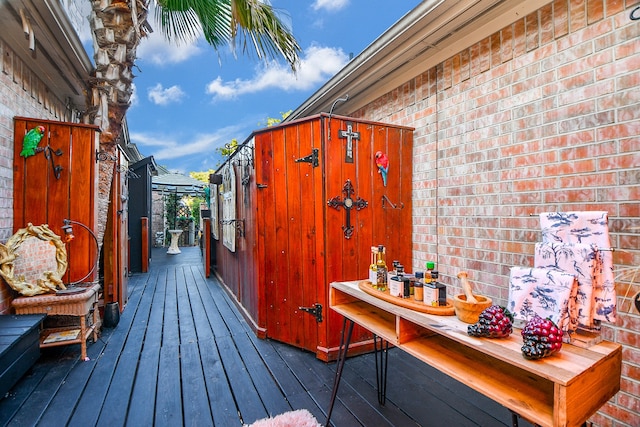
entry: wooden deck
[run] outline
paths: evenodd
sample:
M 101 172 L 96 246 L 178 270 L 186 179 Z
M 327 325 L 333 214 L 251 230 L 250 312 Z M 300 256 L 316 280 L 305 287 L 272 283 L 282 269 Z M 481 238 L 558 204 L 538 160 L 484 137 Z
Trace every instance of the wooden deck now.
M 89 362 L 79 361 L 80 345 L 44 349 L 38 362 L 0 402 L 0 425 L 19 426 L 207 426 L 238 426 L 294 409 L 308 409 L 323 424 L 325 420 L 335 372 L 335 363 L 326 364 L 316 359 L 314 355 L 281 343 L 256 338 L 219 282 L 204 277 L 199 248 L 182 248 L 182 254 L 169 256 L 161 249 L 154 249 L 151 272 L 130 277 L 130 298 L 117 327 L 103 330 L 101 340 L 88 346 Z M 511 426 L 511 415 L 508 410 L 401 351 L 392 348 L 390 354 L 386 406 L 377 404 L 375 361 L 372 354 L 354 357 L 347 360 L 331 422 L 337 426 Z M 520 420 L 521 427 L 531 425 Z

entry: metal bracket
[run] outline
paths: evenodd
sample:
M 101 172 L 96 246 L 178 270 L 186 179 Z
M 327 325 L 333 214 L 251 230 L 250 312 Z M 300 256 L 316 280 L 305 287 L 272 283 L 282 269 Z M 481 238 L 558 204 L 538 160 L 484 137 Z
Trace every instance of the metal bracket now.
M 63 167 L 55 164 L 55 160 L 53 156 L 54 155 L 58 156 L 62 156 L 63 151 L 59 148 L 54 151 L 48 144 L 47 146 L 41 149 L 37 147 L 36 152 L 43 151 L 46 159 L 49 160 L 51 165 L 54 176 L 56 179 L 60 179 Z
M 311 154 L 307 156 L 293 160 L 297 163 L 301 163 L 303 162 L 312 164 L 313 167 L 318 167 L 319 165 L 319 151 L 317 148 L 313 148 Z
M 317 322 L 319 323 L 323 321 L 322 312 L 322 305 L 318 303 L 315 303 L 313 307 L 299 307 L 299 310 L 301 310 L 311 314 L 315 317 Z
M 400 202 L 399 205 L 399 206 L 391 202 L 391 200 L 385 195 L 383 195 L 382 198 L 382 208 L 384 209 L 386 208 L 385 201 L 390 205 L 392 209 L 403 209 L 404 207 L 404 203 Z

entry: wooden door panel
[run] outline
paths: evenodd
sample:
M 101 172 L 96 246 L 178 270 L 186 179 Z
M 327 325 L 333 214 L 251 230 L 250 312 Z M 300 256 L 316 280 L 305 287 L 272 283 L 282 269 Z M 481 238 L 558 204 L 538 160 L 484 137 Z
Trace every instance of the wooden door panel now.
M 47 191 L 49 174 L 47 169 L 48 163 L 43 153 L 36 154 L 27 158 L 20 156 L 24 136 L 30 130 L 38 126 L 45 126 L 45 133 L 40 142 L 38 147 L 44 147 L 48 144 L 49 123 L 38 121 L 29 121 L 17 119 L 15 123 L 14 144 L 14 232 L 30 223 L 37 225 L 47 224 L 47 213 L 48 195 Z
M 268 244 L 269 237 L 265 234 L 264 250 L 274 250 L 272 258 L 277 261 L 272 265 L 266 260 L 264 274 L 274 278 L 267 283 L 267 335 L 272 338 L 286 342 L 315 352 L 317 345 L 318 326 L 314 317 L 299 308 L 303 306 L 313 306 L 317 301 L 317 273 L 315 268 L 317 255 L 314 202 L 317 173 L 311 163 L 295 161 L 308 155 L 312 152 L 313 133 L 310 122 L 305 122 L 272 131 L 273 145 L 272 155 L 273 175 L 269 176 L 263 175 L 263 183 L 268 183 L 266 188 L 260 190 L 263 198 L 261 203 L 268 203 L 267 198 L 272 197 L 273 205 L 261 205 L 273 212 L 273 244 Z M 262 215 L 265 220 L 271 219 L 268 215 Z M 265 222 L 265 229 L 269 230 L 269 224 Z M 266 169 L 263 161 L 262 170 Z M 262 138 L 259 143 L 264 144 Z
M 276 252 L 275 229 L 275 210 L 274 205 L 276 188 L 273 184 L 273 170 L 274 133 L 268 132 L 255 136 L 256 158 L 260 160 L 256 162 L 256 170 L 257 204 L 258 208 L 256 233 L 257 249 L 256 259 L 258 272 L 257 279 L 259 312 L 258 320 L 258 326 L 267 329 L 271 334 L 271 328 L 275 330 L 277 321 L 275 311 L 276 300 L 273 279 L 268 273 L 275 271 L 275 256 Z
M 80 222 L 95 231 L 97 210 L 96 203 L 97 182 L 95 172 L 96 126 L 15 117 L 14 122 L 14 232 L 30 223 L 36 225 L 47 224 L 57 235 L 62 235 L 63 220 L 67 218 Z M 96 261 L 96 251 L 93 239 L 88 232 L 77 225 L 73 230 L 76 237 L 67 247 L 68 259 L 68 270 L 63 280 L 67 283 L 79 280 L 89 272 Z M 37 126 L 44 126 L 45 133 L 38 146 L 43 148 L 50 147 L 46 152 L 49 159 L 41 152 L 27 158 L 20 156 L 24 134 Z M 86 280 L 93 280 L 97 272 Z M 56 177 L 56 166 L 60 168 Z
M 308 141 L 300 141 L 298 130 L 306 126 L 289 126 L 284 129 L 285 167 L 284 174 L 287 178 L 285 191 L 286 197 L 284 204 L 277 207 L 286 212 L 288 230 L 286 256 L 287 274 L 286 285 L 281 288 L 286 296 L 282 302 L 282 316 L 286 317 L 286 321 L 289 325 L 290 342 L 299 347 L 305 347 L 305 313 L 299 310 L 304 301 L 304 291 L 307 284 L 302 272 L 302 265 L 306 262 L 303 250 L 303 243 L 308 235 L 304 231 L 302 211 L 306 196 L 303 189 L 305 179 L 301 179 L 301 171 L 307 165 L 296 163 L 296 159 L 304 156 L 303 151 L 309 151 Z

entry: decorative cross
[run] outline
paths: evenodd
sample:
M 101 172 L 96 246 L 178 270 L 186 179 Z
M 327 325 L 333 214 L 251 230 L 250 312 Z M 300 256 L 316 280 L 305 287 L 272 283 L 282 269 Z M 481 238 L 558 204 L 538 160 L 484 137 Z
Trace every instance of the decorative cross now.
M 345 155 L 345 163 L 354 163 L 353 154 L 353 139 L 360 140 L 360 132 L 353 132 L 353 122 L 347 122 L 347 130 L 339 130 L 338 132 L 339 138 L 343 139 L 347 138 L 347 145 Z
M 358 211 L 368 206 L 368 202 L 358 197 L 357 197 L 355 201 L 351 198 L 354 191 L 353 185 L 348 178 L 343 187 L 342 193 L 346 196 L 343 200 L 340 200 L 340 196 L 336 196 L 328 200 L 327 205 L 339 211 L 341 207 L 344 207 L 346 211 L 346 223 L 342 228 L 346 239 L 350 239 L 353 233 L 354 227 L 351 225 L 350 212 L 354 206 Z

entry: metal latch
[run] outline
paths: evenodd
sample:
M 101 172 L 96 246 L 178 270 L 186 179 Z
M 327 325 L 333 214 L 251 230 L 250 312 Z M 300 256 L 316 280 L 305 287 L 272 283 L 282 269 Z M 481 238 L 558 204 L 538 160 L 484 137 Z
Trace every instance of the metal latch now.
M 322 305 L 318 303 L 315 303 L 313 307 L 299 307 L 299 310 L 301 310 L 311 314 L 315 316 L 317 322 L 319 323 L 323 321 L 322 312 Z
M 319 166 L 319 162 L 318 158 L 319 154 L 319 150 L 317 148 L 313 148 L 311 154 L 307 156 L 293 160 L 297 163 L 305 162 L 307 163 L 311 163 L 313 167 L 317 167 Z

